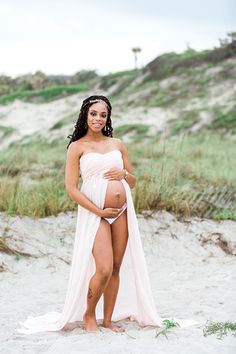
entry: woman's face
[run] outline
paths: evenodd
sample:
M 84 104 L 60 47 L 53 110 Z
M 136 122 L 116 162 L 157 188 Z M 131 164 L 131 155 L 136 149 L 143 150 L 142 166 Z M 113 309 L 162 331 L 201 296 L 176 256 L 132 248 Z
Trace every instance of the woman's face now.
M 90 106 L 88 111 L 87 122 L 88 128 L 95 132 L 99 132 L 100 131 L 105 127 L 108 115 L 108 110 L 106 104 L 101 102 L 97 102 L 99 103 L 95 103 Z

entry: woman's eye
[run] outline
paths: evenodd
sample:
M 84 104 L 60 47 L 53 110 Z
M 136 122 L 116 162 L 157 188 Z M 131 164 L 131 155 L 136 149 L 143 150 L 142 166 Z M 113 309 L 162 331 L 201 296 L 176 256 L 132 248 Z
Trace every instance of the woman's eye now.
M 95 117 L 97 114 L 96 112 L 90 112 L 91 116 Z M 101 118 L 106 118 L 107 117 L 106 113 L 102 114 L 101 113 Z

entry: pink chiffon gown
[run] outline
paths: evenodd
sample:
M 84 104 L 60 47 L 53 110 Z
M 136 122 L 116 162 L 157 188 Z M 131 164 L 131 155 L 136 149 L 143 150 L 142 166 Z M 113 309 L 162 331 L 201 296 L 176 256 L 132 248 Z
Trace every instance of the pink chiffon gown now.
M 89 280 L 95 272 L 95 262 L 92 253 L 93 244 L 100 222 L 100 217 L 84 208 L 78 205 L 78 213 L 71 266 L 70 271 L 66 295 L 62 312 L 60 313 L 54 311 L 46 313 L 37 317 L 29 316 L 24 322 L 20 322 L 21 327 L 16 331 L 23 334 L 28 334 L 47 331 L 58 331 L 68 324 L 78 321 L 83 321 L 82 317 L 86 309 Z M 132 320 L 136 320 L 140 326 L 163 326 L 162 319 L 157 313 L 153 297 L 138 225 L 130 188 L 127 182 L 123 178 L 122 181 L 126 194 L 128 229 L 128 241 L 120 272 L 120 285 L 112 320 L 115 321 L 121 320 L 129 317 Z M 107 187 L 108 179 L 103 178 L 103 174 L 112 167 L 123 168 L 123 161 L 121 152 L 117 149 L 103 154 L 102 153 L 90 152 L 80 158 L 80 165 L 81 175 L 83 182 L 80 190 L 95 204 L 101 208 L 104 207 L 105 196 Z M 103 313 L 103 297 L 101 297 L 97 305 L 96 312 L 97 319 L 102 319 Z M 178 320 L 181 327 L 192 325 L 196 323 L 194 320 Z

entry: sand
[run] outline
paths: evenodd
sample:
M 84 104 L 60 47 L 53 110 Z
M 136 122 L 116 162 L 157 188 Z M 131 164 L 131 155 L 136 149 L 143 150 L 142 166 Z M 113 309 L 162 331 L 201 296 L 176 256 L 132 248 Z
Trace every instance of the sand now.
M 210 354 L 232 354 L 236 352 L 236 338 L 229 335 L 220 341 L 214 336 L 203 337 L 203 328 L 207 320 L 235 322 L 236 308 L 235 299 L 236 281 L 236 222 L 230 221 L 219 222 L 205 219 L 193 218 L 180 222 L 171 214 L 163 211 L 148 215 L 138 215 L 138 220 L 156 306 L 161 317 L 166 318 L 195 319 L 199 324 L 186 328 L 177 328 L 170 331 L 167 339 L 162 335 L 156 338 L 156 329 L 150 328 L 141 329 L 135 322 L 119 321 L 125 330 L 125 333 L 115 333 L 105 328 L 98 333 L 90 334 L 85 331 L 81 323 L 79 327 L 69 332 L 47 332 L 30 335 L 24 335 L 17 332 L 19 321 L 23 321 L 28 315 L 39 315 L 49 311 L 62 311 L 69 273 L 77 214 L 73 212 L 36 220 L 25 217 L 9 217 L 4 213 L 0 213 L 0 235 L 4 237 L 7 245 L 31 254 L 35 257 L 18 257 L 0 253 L 1 306 L 0 327 L 0 354 L 41 353 L 121 353 Z

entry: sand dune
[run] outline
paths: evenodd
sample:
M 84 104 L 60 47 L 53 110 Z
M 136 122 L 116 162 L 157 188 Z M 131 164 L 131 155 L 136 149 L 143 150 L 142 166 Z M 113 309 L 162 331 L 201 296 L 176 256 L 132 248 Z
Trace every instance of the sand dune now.
M 140 329 L 135 322 L 121 322 L 126 332 L 118 334 L 105 329 L 95 334 L 86 333 L 82 325 L 69 332 L 49 332 L 26 336 L 16 332 L 20 322 L 24 320 L 29 314 L 36 315 L 50 311 L 62 311 L 69 271 L 77 214 L 73 212 L 32 221 L 29 217 L 7 217 L 5 213 L 0 213 L 0 233 L 10 247 L 30 254 L 34 257 L 16 257 L 0 252 L 1 280 L 1 315 L 0 319 L 1 333 L 1 354 L 16 353 L 122 353 L 180 353 L 235 354 L 235 338 L 230 336 L 221 341 L 217 340 L 215 336 L 204 337 L 202 330 L 207 320 L 222 321 L 235 321 L 236 307 L 235 300 L 236 278 L 236 222 L 230 221 L 217 222 L 205 219 L 193 218 L 180 222 L 172 215 L 166 212 L 158 212 L 149 217 L 140 214 L 138 219 L 156 306 L 162 318 L 194 319 L 199 323 L 191 327 L 171 330 L 167 340 L 163 335 L 155 339 L 156 329 Z

